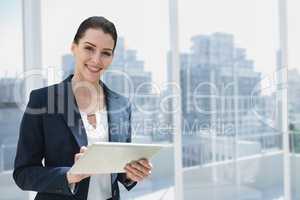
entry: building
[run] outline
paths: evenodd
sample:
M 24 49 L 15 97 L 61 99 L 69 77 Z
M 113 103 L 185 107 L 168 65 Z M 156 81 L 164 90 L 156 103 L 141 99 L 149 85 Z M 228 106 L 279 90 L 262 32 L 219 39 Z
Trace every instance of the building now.
M 251 142 L 257 154 L 257 148 L 261 151 L 267 151 L 274 148 L 281 148 L 281 138 L 278 132 L 265 121 L 263 117 L 258 117 L 260 113 L 266 113 L 267 109 L 270 108 L 267 101 L 271 99 L 263 97 L 259 91 L 260 87 L 261 73 L 254 71 L 254 62 L 247 58 L 246 50 L 235 46 L 233 35 L 224 33 L 215 33 L 210 35 L 197 35 L 191 38 L 192 44 L 190 52 L 180 54 L 180 73 L 182 104 L 182 120 L 183 146 L 183 158 L 185 166 L 197 165 L 215 161 L 214 158 L 226 160 L 234 158 L 236 156 L 243 156 L 244 154 L 238 154 L 234 148 L 223 154 L 215 149 L 225 149 L 234 143 L 230 142 L 226 143 L 225 140 L 241 144 Z M 170 58 L 170 54 L 168 54 L 168 70 L 172 65 Z M 212 141 L 217 143 L 215 146 L 210 145 Z M 206 156 L 204 153 L 199 154 L 199 152 L 207 152 Z

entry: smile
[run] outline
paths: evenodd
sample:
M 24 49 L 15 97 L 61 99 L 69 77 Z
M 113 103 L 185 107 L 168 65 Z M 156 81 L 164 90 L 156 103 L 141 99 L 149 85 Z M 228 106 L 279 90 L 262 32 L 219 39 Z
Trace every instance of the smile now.
M 85 68 L 86 66 L 88 70 L 93 73 L 97 73 L 101 71 L 101 68 L 95 67 L 85 64 Z

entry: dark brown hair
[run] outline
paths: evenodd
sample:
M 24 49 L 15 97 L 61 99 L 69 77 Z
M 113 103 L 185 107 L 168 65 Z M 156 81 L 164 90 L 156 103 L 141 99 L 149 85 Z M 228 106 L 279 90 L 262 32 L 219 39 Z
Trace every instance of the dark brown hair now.
M 114 24 L 105 18 L 101 16 L 93 16 L 84 20 L 80 25 L 73 40 L 74 43 L 78 45 L 79 41 L 84 35 L 86 31 L 87 30 L 91 28 L 94 29 L 100 29 L 105 33 L 111 35 L 114 41 L 114 45 L 113 52 L 115 48 L 117 41 L 117 32 Z

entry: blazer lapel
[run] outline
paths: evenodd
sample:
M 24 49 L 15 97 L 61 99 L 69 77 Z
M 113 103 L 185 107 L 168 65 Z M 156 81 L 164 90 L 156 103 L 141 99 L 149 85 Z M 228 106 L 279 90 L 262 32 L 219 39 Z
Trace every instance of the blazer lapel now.
M 57 110 L 60 116 L 62 116 L 62 117 L 66 124 L 69 128 L 77 143 L 79 147 L 88 145 L 87 137 L 83 124 L 74 95 L 72 89 L 71 81 L 72 75 L 66 79 L 58 85 L 57 91 L 58 97 Z
M 109 88 L 101 81 L 100 82 L 104 92 L 108 117 L 108 125 L 109 141 L 112 142 L 118 142 L 120 141 L 118 129 L 118 123 L 116 114 L 118 114 L 118 110 L 120 105 L 119 102 L 118 96 L 111 92 Z
M 79 112 L 77 103 L 72 90 L 71 80 L 74 75 L 70 75 L 69 77 L 59 84 L 57 89 L 58 99 L 57 107 L 58 112 L 62 117 L 65 122 L 69 128 L 77 143 L 79 147 L 88 145 L 87 135 Z M 103 88 L 108 117 L 108 126 L 109 142 L 119 142 L 123 140 L 120 137 L 119 129 L 121 113 L 122 113 L 121 102 L 119 102 L 119 97 L 112 92 L 102 81 L 98 81 Z
M 108 118 L 108 125 L 109 141 L 112 142 L 120 142 L 121 140 L 119 131 L 118 125 L 118 117 L 116 116 L 119 112 L 120 103 L 118 97 L 113 93 L 110 90 L 104 83 L 100 81 L 100 83 L 103 89 L 105 97 L 105 101 L 107 110 Z M 111 179 L 113 195 L 114 196 L 116 189 L 114 184 L 117 179 L 118 174 L 116 173 L 112 173 L 111 175 Z

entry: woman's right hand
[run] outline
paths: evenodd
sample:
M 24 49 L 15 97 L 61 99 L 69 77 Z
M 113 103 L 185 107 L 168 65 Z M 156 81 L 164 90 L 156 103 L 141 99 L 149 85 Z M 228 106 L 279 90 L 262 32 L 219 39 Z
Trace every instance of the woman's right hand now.
M 86 178 L 92 175 L 88 174 L 70 174 L 68 171 L 67 173 L 67 180 L 69 184 L 77 183 Z M 83 155 L 87 149 L 87 147 L 83 146 L 82 146 L 79 153 L 75 154 L 74 159 L 74 164 L 82 155 L 83 157 Z

